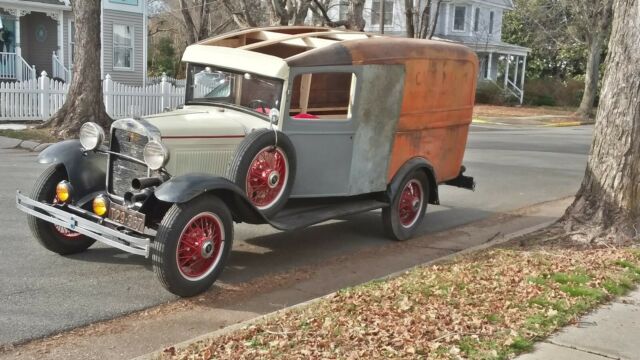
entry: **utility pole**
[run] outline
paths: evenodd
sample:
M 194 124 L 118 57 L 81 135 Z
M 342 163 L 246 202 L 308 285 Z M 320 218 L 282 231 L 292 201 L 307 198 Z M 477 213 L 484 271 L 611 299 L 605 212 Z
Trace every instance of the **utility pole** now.
M 380 12 L 379 16 L 380 30 L 380 34 L 384 34 L 384 28 L 385 24 L 384 20 L 385 10 L 385 0 L 380 0 Z

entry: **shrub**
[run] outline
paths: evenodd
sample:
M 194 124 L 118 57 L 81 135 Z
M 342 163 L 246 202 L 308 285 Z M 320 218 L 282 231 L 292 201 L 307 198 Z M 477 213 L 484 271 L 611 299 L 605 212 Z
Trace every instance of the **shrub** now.
M 542 106 L 553 106 L 574 107 L 579 105 L 582 95 L 584 86 L 584 82 L 572 79 L 564 81 L 554 78 L 543 78 L 539 79 L 532 79 L 525 82 L 525 86 L 524 103 L 529 105 Z
M 506 99 L 502 89 L 494 83 L 489 81 L 480 81 L 477 85 L 475 103 L 480 104 L 503 105 L 507 103 L 507 99 Z

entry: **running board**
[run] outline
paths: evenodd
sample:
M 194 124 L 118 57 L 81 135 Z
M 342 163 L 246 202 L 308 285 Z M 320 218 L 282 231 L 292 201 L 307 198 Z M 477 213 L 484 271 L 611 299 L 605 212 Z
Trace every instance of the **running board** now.
M 333 219 L 348 215 L 360 213 L 382 208 L 389 206 L 388 203 L 369 198 L 361 199 L 355 199 L 352 197 L 345 198 L 325 199 L 292 199 L 283 210 L 270 219 L 267 219 L 268 223 L 279 230 L 293 230 L 302 228 Z

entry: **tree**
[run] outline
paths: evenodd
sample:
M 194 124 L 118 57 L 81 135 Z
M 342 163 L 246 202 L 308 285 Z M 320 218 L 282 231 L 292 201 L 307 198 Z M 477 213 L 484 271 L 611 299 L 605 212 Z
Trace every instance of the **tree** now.
M 588 51 L 587 62 L 585 76 L 585 87 L 578 113 L 583 117 L 588 118 L 592 117 L 599 80 L 600 66 L 601 57 L 610 28 L 609 29 L 612 12 L 612 4 L 613 0 L 594 0 L 590 1 L 580 0 L 565 0 L 570 16 L 570 30 L 580 40 L 586 44 Z
M 100 32 L 100 26 L 101 0 L 72 1 L 76 29 L 74 42 L 76 51 L 74 61 L 73 76 L 65 103 L 42 127 L 51 128 L 52 135 L 58 138 L 69 138 L 77 135 L 82 124 L 89 121 L 94 122 L 106 129 L 110 126 L 112 120 L 107 114 L 104 106 L 100 66 L 100 55 L 101 51 Z
M 426 39 L 431 39 L 434 35 L 438 20 L 439 17 L 441 0 L 426 0 L 425 6 L 422 10 L 414 8 L 413 4 L 413 0 L 404 0 L 405 10 L 405 17 L 407 37 L 412 38 L 416 37 Z M 415 20 L 418 14 L 420 14 L 417 23 Z
M 601 241 L 612 243 L 621 243 L 640 240 L 640 40 L 640 0 L 614 0 L 613 5 L 613 14 L 612 28 L 600 101 L 597 112 L 594 136 L 584 179 L 573 203 L 559 222 L 573 239 L 592 242 Z
M 318 0 L 313 0 L 315 6 L 311 9 L 317 9 L 322 15 L 325 20 L 325 24 L 331 27 L 339 27 L 344 26 L 346 29 L 360 31 L 364 30 L 366 23 L 363 16 L 365 0 L 348 0 L 348 10 L 345 20 L 332 20 L 328 15 L 326 7 Z

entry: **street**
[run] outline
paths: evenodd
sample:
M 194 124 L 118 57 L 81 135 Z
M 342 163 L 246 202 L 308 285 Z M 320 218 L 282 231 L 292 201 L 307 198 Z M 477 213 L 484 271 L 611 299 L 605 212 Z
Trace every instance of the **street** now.
M 48 252 L 33 239 L 27 227 L 25 215 L 15 208 L 15 190 L 20 189 L 28 193 L 32 184 L 44 167 L 34 162 L 37 154 L 15 149 L 0 149 L 0 205 L 1 250 L 0 256 L 0 345 L 25 341 L 97 321 L 115 317 L 177 299 L 157 283 L 149 260 L 96 244 L 86 253 L 64 257 Z M 421 233 L 435 233 L 506 211 L 571 195 L 576 191 L 583 175 L 593 127 L 539 128 L 474 126 L 471 131 L 464 163 L 468 169 L 467 174 L 475 177 L 477 184 L 476 192 L 444 186 L 440 187 L 441 206 L 431 206 Z M 385 245 L 390 241 L 383 236 L 378 211 L 320 224 L 307 229 L 284 233 L 275 230 L 268 226 L 236 225 L 234 247 L 226 269 L 218 282 L 226 284 L 239 284 L 269 273 L 276 273 L 365 249 Z

